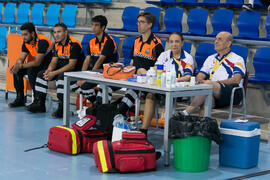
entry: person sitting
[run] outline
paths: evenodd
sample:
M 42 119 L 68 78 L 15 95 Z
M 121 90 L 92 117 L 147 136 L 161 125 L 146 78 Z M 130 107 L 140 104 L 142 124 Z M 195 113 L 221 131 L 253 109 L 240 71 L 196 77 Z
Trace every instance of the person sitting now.
M 215 49 L 217 53 L 210 56 L 206 59 L 200 71 L 196 77 L 196 81 L 199 83 L 211 85 L 213 86 L 213 90 L 212 107 L 218 108 L 230 105 L 230 99 L 233 87 L 243 86 L 243 78 L 245 75 L 246 69 L 244 60 L 242 57 L 231 51 L 231 47 L 233 40 L 232 35 L 228 32 L 221 32 L 217 34 L 215 41 Z M 189 106 L 185 110 L 179 113 L 185 115 L 189 115 L 194 112 L 198 108 L 200 108 L 199 115 L 202 116 L 204 115 L 204 106 L 205 96 L 195 96 Z M 239 104 L 242 98 L 242 94 L 239 88 L 235 93 L 234 100 L 234 104 Z
M 39 72 L 36 81 L 36 85 L 35 87 L 36 91 L 36 95 L 35 97 L 36 101 L 27 108 L 27 110 L 33 113 L 42 112 L 46 112 L 45 104 L 47 91 L 48 87 L 48 81 L 55 80 L 56 82 L 57 90 L 58 106 L 57 110 L 51 115 L 56 118 L 60 118 L 63 117 L 63 104 L 64 82 L 64 72 L 75 71 L 80 71 L 84 60 L 84 56 L 80 42 L 68 34 L 67 26 L 63 23 L 54 24 L 54 28 L 53 32 L 56 42 L 52 49 L 53 55 L 52 60 L 47 69 Z M 71 82 L 71 89 L 75 82 Z
M 106 27 L 108 22 L 106 17 L 102 15 L 99 15 L 92 18 L 92 29 L 95 37 L 90 40 L 87 50 L 87 55 L 85 59 L 82 67 L 82 71 L 91 70 L 95 71 L 96 70 L 103 70 L 103 63 L 111 63 L 117 61 L 117 49 L 116 44 L 113 38 L 105 32 Z M 77 81 L 77 86 L 75 85 L 72 89 L 76 92 L 82 94 L 86 98 L 93 104 L 97 105 L 102 103 L 102 99 L 101 95 L 102 93 L 102 89 L 99 89 L 97 93 L 94 88 L 98 84 L 85 82 L 85 80 Z M 111 100 L 112 92 L 114 88 L 109 87 L 108 92 L 109 90 L 109 100 Z
M 165 71 L 170 70 L 175 67 L 176 76 L 179 82 L 180 81 L 189 81 L 192 75 L 193 75 L 194 65 L 194 61 L 192 56 L 188 53 L 182 49 L 184 42 L 183 36 L 179 33 L 175 32 L 170 34 L 168 40 L 170 49 L 166 51 L 161 53 L 156 62 L 155 65 L 163 65 Z M 160 95 L 152 93 L 148 93 L 146 97 L 146 99 L 144 109 L 144 116 L 142 125 L 140 131 L 145 133 L 146 135 L 149 126 L 151 122 L 154 112 L 156 101 L 156 97 L 158 100 L 161 95 Z
M 52 43 L 50 39 L 40 34 L 36 33 L 35 26 L 31 23 L 24 23 L 20 28 L 23 41 L 22 47 L 22 51 L 20 56 L 16 62 L 10 69 L 10 71 L 13 75 L 13 80 L 15 89 L 17 95 L 15 100 L 11 103 L 9 103 L 9 107 L 13 108 L 14 107 L 19 107 L 21 106 L 25 106 L 23 77 L 27 74 L 34 96 L 36 95 L 35 86 L 36 80 L 38 72 L 47 68 L 52 58 L 52 54 L 50 50 Z M 29 57 L 27 61 L 25 60 Z
M 130 65 L 131 65 L 135 66 L 137 74 L 138 73 L 145 73 L 151 68 L 149 67 L 153 67 L 156 61 L 159 56 L 164 50 L 160 39 L 153 34 L 152 31 L 153 26 L 155 23 L 155 16 L 152 14 L 148 12 L 144 12 L 139 14 L 137 18 L 138 32 L 141 33 L 141 36 L 137 37 L 134 42 L 133 49 L 130 56 L 132 60 L 131 61 Z M 125 116 L 127 111 L 128 111 L 135 102 L 135 101 L 138 96 L 138 92 L 137 90 L 127 89 L 127 90 L 124 97 L 118 107 L 116 112 L 116 116 L 115 117 L 119 114 L 121 114 Z

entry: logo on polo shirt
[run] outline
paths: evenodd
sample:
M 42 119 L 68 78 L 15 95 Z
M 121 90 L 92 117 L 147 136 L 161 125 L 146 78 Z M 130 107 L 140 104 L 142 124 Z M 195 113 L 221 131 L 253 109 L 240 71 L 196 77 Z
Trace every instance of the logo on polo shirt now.
M 148 47 L 145 52 L 145 54 L 149 54 L 150 53 L 150 49 Z

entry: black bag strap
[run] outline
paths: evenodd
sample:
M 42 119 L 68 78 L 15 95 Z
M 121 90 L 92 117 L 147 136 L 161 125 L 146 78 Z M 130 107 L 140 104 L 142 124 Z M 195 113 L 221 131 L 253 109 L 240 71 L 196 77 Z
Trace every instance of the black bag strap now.
M 120 64 L 116 65 L 114 65 L 111 63 L 110 62 L 109 67 L 107 70 L 107 74 L 110 76 L 112 76 L 122 71 L 125 66 Z M 119 70 L 111 74 L 109 74 L 109 70 L 112 68 L 119 68 Z
M 48 143 L 46 144 L 45 144 L 41 146 L 36 147 L 24 150 L 24 152 L 26 152 L 34 150 L 43 148 L 47 148 L 48 147 Z

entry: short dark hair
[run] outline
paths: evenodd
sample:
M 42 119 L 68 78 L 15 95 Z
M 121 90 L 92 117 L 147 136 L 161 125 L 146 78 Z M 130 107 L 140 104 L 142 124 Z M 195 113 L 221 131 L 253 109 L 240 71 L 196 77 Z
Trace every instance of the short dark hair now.
M 141 12 L 137 17 L 137 19 L 142 16 L 146 18 L 144 19 L 146 19 L 147 23 L 152 23 L 152 25 L 151 27 L 152 29 L 155 23 L 156 19 L 155 15 L 151 14 L 153 13 L 147 12 Z
M 100 27 L 103 27 L 104 25 L 105 29 L 108 23 L 107 18 L 105 16 L 101 15 L 96 15 L 98 16 L 94 16 L 92 19 L 92 22 L 99 22 L 100 23 Z
M 33 23 L 24 23 L 20 28 L 20 30 L 26 30 L 30 33 L 35 32 L 36 33 L 35 27 Z
M 55 27 L 61 27 L 65 30 L 67 30 L 67 26 L 63 23 L 58 23 L 53 26 Z
M 181 33 L 177 32 L 174 32 L 170 33 L 168 40 L 171 36 L 172 35 L 174 34 L 179 36 L 182 42 L 183 41 L 184 41 L 183 35 Z

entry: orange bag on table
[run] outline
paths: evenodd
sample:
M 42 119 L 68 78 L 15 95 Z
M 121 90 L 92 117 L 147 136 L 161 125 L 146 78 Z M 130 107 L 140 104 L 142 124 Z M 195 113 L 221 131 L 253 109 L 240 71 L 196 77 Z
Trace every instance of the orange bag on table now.
M 104 64 L 103 67 L 104 71 L 103 72 L 103 77 L 106 78 L 118 80 L 126 80 L 132 76 L 135 73 L 136 69 L 134 66 L 125 66 L 124 64 L 120 63 L 111 63 L 107 64 Z

